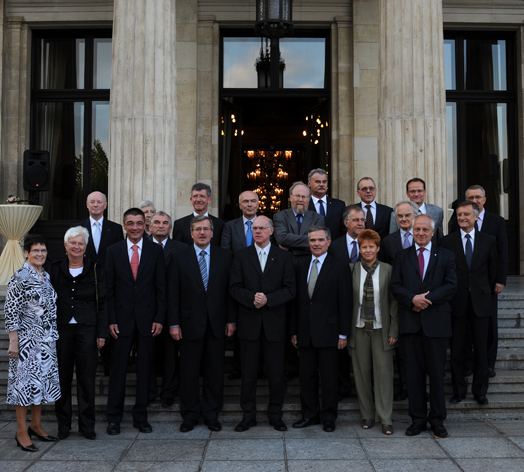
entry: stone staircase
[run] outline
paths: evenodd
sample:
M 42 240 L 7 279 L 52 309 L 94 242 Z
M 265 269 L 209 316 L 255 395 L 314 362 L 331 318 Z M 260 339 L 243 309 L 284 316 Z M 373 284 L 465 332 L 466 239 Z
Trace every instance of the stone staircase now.
M 448 417 L 468 416 L 468 418 L 503 417 L 513 418 L 524 417 L 524 277 L 511 277 L 503 293 L 499 297 L 499 350 L 496 368 L 497 376 L 491 379 L 488 394 L 489 406 L 480 407 L 469 392 L 466 400 L 458 404 L 448 404 Z M 7 357 L 8 336 L 4 328 L 3 304 L 5 297 L 0 295 L 0 421 L 15 421 L 14 407 L 5 403 L 7 380 L 8 356 Z M 242 413 L 239 404 L 240 380 L 231 381 L 225 378 L 225 402 L 221 419 L 235 421 L 241 419 Z M 290 421 L 300 417 L 300 404 L 298 379 L 294 379 L 288 383 L 284 409 L 285 419 Z M 101 421 L 105 421 L 105 407 L 107 398 L 108 380 L 100 364 L 96 380 L 96 404 L 97 418 Z M 149 408 L 150 421 L 165 421 L 180 420 L 178 398 L 171 408 L 163 408 L 159 401 L 152 403 Z M 346 419 L 360 419 L 356 396 L 353 391 L 352 397 L 339 403 L 339 417 Z M 130 414 L 134 399 L 136 377 L 132 365 L 128 377 L 125 406 L 127 420 L 132 418 Z M 260 419 L 264 418 L 268 399 L 268 388 L 267 381 L 259 381 L 257 397 Z M 394 402 L 394 417 L 398 419 L 408 414 L 408 402 Z M 448 401 L 451 396 L 451 380 L 448 354 L 445 383 Z M 50 419 L 54 417 L 53 404 L 43 406 L 43 415 Z M 231 349 L 226 350 L 226 371 L 231 371 Z

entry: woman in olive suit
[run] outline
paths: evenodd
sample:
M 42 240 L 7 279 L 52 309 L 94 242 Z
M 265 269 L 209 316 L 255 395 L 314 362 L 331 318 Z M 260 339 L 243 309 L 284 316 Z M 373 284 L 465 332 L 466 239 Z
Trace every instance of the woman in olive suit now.
M 389 289 L 392 267 L 388 264 L 377 261 L 377 256 L 380 246 L 380 236 L 374 230 L 364 230 L 357 236 L 361 257 L 360 261 L 354 264 L 350 264 L 352 271 L 353 303 L 351 327 L 351 333 L 348 344 L 351 350 L 356 389 L 362 418 L 362 428 L 369 429 L 377 422 L 382 423 L 382 432 L 387 435 L 393 434 L 392 419 L 393 397 L 393 347 L 398 338 L 398 322 L 397 303 Z M 373 400 L 373 390 L 375 395 Z

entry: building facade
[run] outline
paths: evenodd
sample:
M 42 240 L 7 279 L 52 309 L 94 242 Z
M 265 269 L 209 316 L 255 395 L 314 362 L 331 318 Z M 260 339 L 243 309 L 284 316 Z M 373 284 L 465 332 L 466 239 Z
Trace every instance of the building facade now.
M 51 189 L 37 196 L 44 207 L 41 226 L 58 231 L 85 216 L 85 198 L 91 190 L 108 192 L 108 218 L 119 220 L 124 210 L 147 198 L 176 219 L 190 213 L 189 191 L 196 180 L 213 186 L 213 213 L 228 219 L 236 216 L 235 201 L 240 190 L 248 188 L 259 191 L 267 214 L 287 206 L 287 189 L 292 181 L 306 178 L 309 168 L 323 166 L 330 174 L 330 194 L 352 204 L 356 199 L 356 182 L 363 176 L 372 176 L 378 185 L 378 201 L 392 206 L 405 197 L 405 181 L 418 176 L 427 182 L 427 202 L 444 207 L 447 220 L 468 186 L 477 183 L 487 188 L 487 210 L 503 215 L 509 229 L 511 274 L 524 272 L 523 208 L 523 121 L 524 3 L 518 0 L 293 0 L 294 35 L 271 43 L 255 34 L 256 0 L 0 0 L 1 55 L 0 196 L 27 196 L 23 189 L 23 150 L 49 150 Z

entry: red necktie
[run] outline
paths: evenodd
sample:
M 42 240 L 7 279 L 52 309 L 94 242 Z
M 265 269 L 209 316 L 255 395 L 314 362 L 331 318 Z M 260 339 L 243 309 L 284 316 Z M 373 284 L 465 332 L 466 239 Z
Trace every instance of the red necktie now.
M 136 281 L 139 263 L 138 245 L 134 244 L 136 245 L 132 245 L 133 253 L 130 264 L 134 279 L 135 279 Z
M 424 264 L 425 266 L 423 252 L 425 248 L 420 248 L 418 258 L 419 268 L 422 281 L 424 277 Z

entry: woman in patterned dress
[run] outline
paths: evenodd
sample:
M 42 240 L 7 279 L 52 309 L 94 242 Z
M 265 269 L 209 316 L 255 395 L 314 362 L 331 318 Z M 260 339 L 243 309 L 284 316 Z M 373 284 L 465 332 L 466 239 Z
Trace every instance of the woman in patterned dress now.
M 53 402 L 60 398 L 60 392 L 56 348 L 58 336 L 56 321 L 56 294 L 50 282 L 49 276 L 43 268 L 47 256 L 46 241 L 42 236 L 28 235 L 24 242 L 24 253 L 26 260 L 21 268 L 12 276 L 7 287 L 5 306 L 5 327 L 9 335 L 9 366 L 7 396 L 6 403 L 15 405 L 18 428 L 14 438 L 23 451 L 33 452 L 39 449 L 32 444 L 31 437 L 35 436 L 42 441 L 57 441 L 56 437 L 47 435 L 41 424 L 41 413 L 42 403 Z M 31 406 L 31 421 L 28 429 L 26 423 L 27 409 Z

